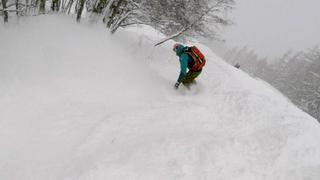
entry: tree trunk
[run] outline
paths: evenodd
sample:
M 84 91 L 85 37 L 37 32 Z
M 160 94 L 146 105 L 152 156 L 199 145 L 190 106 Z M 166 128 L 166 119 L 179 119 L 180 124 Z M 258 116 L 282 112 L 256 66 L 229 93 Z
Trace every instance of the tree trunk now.
M 6 6 L 7 0 L 1 0 L 3 9 L 4 17 L 4 23 L 7 23 L 8 21 L 8 13 L 6 9 L 8 7 Z
M 19 16 L 19 0 L 16 0 L 16 6 L 15 4 L 16 8 L 16 15 Z
M 66 12 L 65 11 L 66 5 L 65 7 L 66 3 L 66 0 L 62 0 L 61 3 L 60 8 L 62 12 Z
M 119 10 L 121 6 L 124 1 L 123 0 L 119 0 L 115 2 L 111 7 L 111 9 L 110 14 L 108 19 L 110 20 L 107 22 L 105 23 L 107 23 L 107 27 L 110 28 L 116 23 L 117 18 L 121 18 L 116 16 L 119 16 L 121 14 L 120 10 Z
M 107 3 L 107 4 L 104 11 L 103 12 L 104 16 L 103 21 L 104 23 L 108 23 L 110 19 L 110 16 L 113 3 L 114 5 L 115 0 L 109 0 Z
M 52 0 L 51 10 L 54 11 L 58 12 L 59 10 L 60 5 L 60 1 L 58 0 Z
M 53 11 L 55 11 L 56 5 L 56 0 L 52 0 L 51 9 Z
M 65 12 L 67 12 L 67 14 L 70 14 L 71 9 L 74 2 L 74 0 L 69 0 L 69 1 L 66 7 Z
M 108 0 L 97 0 L 94 7 L 93 12 L 99 14 L 101 14 L 103 10 L 107 5 L 108 4 Z
M 39 13 L 41 14 L 45 14 L 45 8 L 46 0 L 40 0 Z
M 79 7 L 77 8 L 79 8 L 77 12 L 77 20 L 76 18 L 77 22 L 80 22 L 81 17 L 85 2 L 85 0 L 79 0 Z
M 123 21 L 127 18 L 128 18 L 128 17 L 132 12 L 133 11 L 128 11 L 128 13 L 127 11 L 125 15 L 124 15 L 115 22 L 111 27 L 111 32 L 113 35 L 120 26 Z
M 28 15 L 29 9 L 29 0 L 24 1 L 26 2 L 26 9 L 25 11 Z

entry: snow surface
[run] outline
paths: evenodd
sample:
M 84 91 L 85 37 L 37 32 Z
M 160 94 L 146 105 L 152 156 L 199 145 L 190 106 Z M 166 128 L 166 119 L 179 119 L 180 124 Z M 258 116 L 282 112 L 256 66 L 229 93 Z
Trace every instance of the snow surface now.
M 77 24 L 72 18 L 58 15 L 22 18 L 0 27 L 0 180 L 130 180 L 134 179 L 145 180 L 180 180 L 232 180 L 316 180 L 320 179 L 320 127 L 316 120 L 300 110 L 278 92 L 262 81 L 253 79 L 240 70 L 228 65 L 207 48 L 199 45 L 208 57 L 207 65 L 198 80 L 198 85 L 188 92 L 184 87 L 176 91 L 172 89 L 179 72 L 179 65 L 176 57 L 172 51 L 172 41 L 158 47 L 153 46 L 154 42 L 164 37 L 149 28 L 135 28 L 120 31 L 111 37 L 102 26 L 87 23 Z

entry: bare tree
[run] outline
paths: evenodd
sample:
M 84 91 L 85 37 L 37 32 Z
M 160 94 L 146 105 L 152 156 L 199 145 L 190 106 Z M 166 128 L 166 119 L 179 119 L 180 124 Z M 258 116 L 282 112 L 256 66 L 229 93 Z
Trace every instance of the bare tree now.
M 19 9 L 20 6 L 19 5 L 19 0 L 16 0 L 15 4 L 16 10 L 16 15 L 19 16 L 20 7 Z
M 4 23 L 7 23 L 8 21 L 8 12 L 6 2 L 7 4 L 7 0 L 1 0 L 2 6 L 3 8 L 2 12 L 3 10 L 4 18 Z
M 142 10 L 144 16 L 140 16 L 139 20 L 144 23 L 148 24 L 152 26 L 163 33 L 169 37 L 156 44 L 158 45 L 170 39 L 183 39 L 186 37 L 196 37 L 200 36 L 208 38 L 209 37 L 219 39 L 217 31 L 220 25 L 226 25 L 231 24 L 227 18 L 226 13 L 233 8 L 234 0 L 189 0 L 188 2 L 183 0 L 171 0 L 153 1 L 149 1 L 145 0 L 142 4 Z
M 69 0 L 67 5 L 66 6 L 63 10 L 63 12 L 68 13 L 66 14 L 70 14 L 72 6 L 74 2 L 74 0 Z
M 60 4 L 61 4 L 60 0 L 52 0 L 51 9 L 53 11 L 54 11 L 58 12 L 60 9 Z
M 112 33 L 117 32 L 115 31 L 125 23 L 127 24 L 136 14 L 138 9 L 139 9 L 139 5 L 138 0 L 88 0 L 87 7 L 87 11 L 91 13 L 90 17 L 93 22 L 97 22 L 98 20 L 102 20 L 102 21 L 110 31 Z
M 45 10 L 46 0 L 40 0 L 39 7 L 39 13 L 41 14 L 45 14 Z
M 84 6 L 86 0 L 78 0 L 78 4 L 77 15 L 77 19 L 76 17 L 77 22 L 80 22 L 81 17 Z

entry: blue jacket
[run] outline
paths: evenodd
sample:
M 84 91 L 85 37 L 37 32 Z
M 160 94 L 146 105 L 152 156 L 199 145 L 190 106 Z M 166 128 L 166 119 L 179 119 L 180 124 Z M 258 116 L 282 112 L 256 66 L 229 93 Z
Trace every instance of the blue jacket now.
M 187 68 L 189 68 L 189 69 L 194 65 L 194 61 L 192 57 L 185 52 L 185 51 L 187 47 L 184 46 L 180 44 L 177 49 L 176 51 L 176 55 L 179 57 L 180 65 L 180 72 L 179 77 L 177 81 L 181 83 L 186 77 L 187 73 Z

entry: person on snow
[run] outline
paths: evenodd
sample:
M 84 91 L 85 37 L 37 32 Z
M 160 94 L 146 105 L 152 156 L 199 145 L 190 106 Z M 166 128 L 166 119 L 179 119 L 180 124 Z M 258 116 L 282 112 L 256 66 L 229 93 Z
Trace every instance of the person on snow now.
M 205 65 L 205 59 L 203 55 L 196 46 L 187 47 L 179 43 L 178 43 L 174 45 L 173 50 L 179 58 L 180 66 L 180 73 L 177 81 L 174 86 L 175 89 L 178 89 L 181 83 L 189 89 L 191 85 L 196 83 L 195 78 L 196 78 L 201 74 L 203 66 Z

